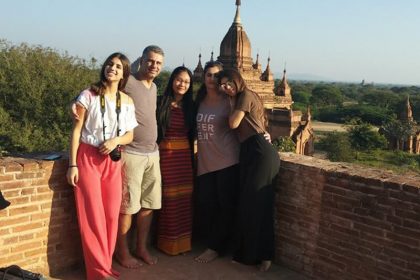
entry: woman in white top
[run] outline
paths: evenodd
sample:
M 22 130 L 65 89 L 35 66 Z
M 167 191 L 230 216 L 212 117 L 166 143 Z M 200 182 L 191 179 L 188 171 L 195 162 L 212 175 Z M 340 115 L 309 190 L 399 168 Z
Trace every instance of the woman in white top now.
M 117 279 L 118 273 L 112 269 L 112 256 L 114 251 L 117 233 L 118 219 L 121 202 L 122 181 L 121 174 L 121 161 L 119 161 L 119 152 L 120 146 L 130 143 L 133 138 L 133 130 L 137 125 L 134 106 L 131 98 L 121 91 L 125 86 L 129 75 L 129 62 L 126 56 L 120 53 L 114 53 L 107 58 L 102 67 L 100 74 L 100 80 L 89 88 L 81 92 L 76 102 L 77 111 L 79 118 L 74 120 L 70 146 L 69 165 L 67 173 L 68 182 L 74 189 L 87 276 L 87 280 Z

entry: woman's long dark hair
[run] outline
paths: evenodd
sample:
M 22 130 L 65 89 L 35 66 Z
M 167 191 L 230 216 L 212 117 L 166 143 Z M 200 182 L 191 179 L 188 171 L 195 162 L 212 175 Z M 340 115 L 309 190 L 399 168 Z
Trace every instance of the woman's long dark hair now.
M 182 101 L 182 108 L 184 116 L 185 125 L 186 125 L 189 131 L 189 139 L 192 140 L 194 134 L 195 124 L 195 108 L 193 100 L 193 77 L 191 71 L 187 68 L 183 66 L 175 68 L 171 75 L 165 90 L 159 102 L 157 110 L 158 132 L 158 143 L 164 138 L 167 128 L 170 122 L 171 114 L 171 105 L 175 100 L 175 96 L 173 88 L 173 83 L 176 78 L 180 73 L 185 72 L 189 75 L 190 79 L 190 85 L 187 91 L 183 96 Z
M 123 90 L 125 87 L 127 83 L 130 73 L 130 64 L 129 60 L 124 54 L 117 52 L 115 52 L 108 57 L 103 64 L 100 73 L 100 80 L 97 82 L 91 85 L 90 89 L 99 95 L 103 95 L 108 81 L 105 75 L 105 67 L 111 63 L 112 59 L 116 58 L 120 59 L 121 62 L 123 67 L 123 77 L 120 81 L 118 85 L 118 90 Z
M 205 77 L 207 72 L 209 68 L 216 67 L 221 71 L 223 70 L 223 64 L 217 61 L 210 61 L 206 63 L 203 72 L 203 80 L 202 84 L 198 90 L 197 92 L 196 101 L 197 106 L 199 106 L 203 100 L 204 100 L 207 93 L 207 91 L 205 83 Z

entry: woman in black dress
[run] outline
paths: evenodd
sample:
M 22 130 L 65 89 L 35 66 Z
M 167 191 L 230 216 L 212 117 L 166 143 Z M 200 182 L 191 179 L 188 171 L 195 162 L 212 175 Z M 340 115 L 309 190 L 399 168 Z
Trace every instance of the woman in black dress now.
M 218 83 L 221 90 L 231 97 L 231 113 L 229 119 L 229 126 L 237 131 L 240 143 L 240 191 L 236 221 L 237 225 L 235 239 L 236 244 L 233 259 L 244 264 L 257 264 L 262 271 L 268 270 L 274 257 L 274 227 L 273 222 L 274 200 L 274 192 L 273 181 L 278 172 L 280 164 L 279 155 L 272 145 L 264 138 L 267 123 L 263 103 L 258 94 L 248 89 L 240 73 L 234 70 L 223 70 L 218 75 Z

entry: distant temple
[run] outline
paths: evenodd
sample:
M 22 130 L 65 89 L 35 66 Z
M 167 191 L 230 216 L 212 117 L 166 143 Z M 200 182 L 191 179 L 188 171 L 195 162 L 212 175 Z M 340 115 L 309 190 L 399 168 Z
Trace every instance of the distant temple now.
M 399 115 L 398 120 L 402 122 L 411 123 L 414 127 L 414 134 L 404 141 L 388 136 L 389 148 L 393 150 L 398 149 L 411 153 L 416 154 L 420 154 L 420 125 L 414 120 L 410 103 L 408 95 L 407 97 L 405 105 Z
M 225 69 L 235 69 L 239 71 L 250 89 L 258 93 L 264 103 L 269 121 L 269 131 L 273 140 L 283 136 L 292 138 L 296 145 L 296 153 L 301 154 L 312 155 L 314 136 L 311 124 L 311 117 L 309 107 L 305 115 L 300 111 L 293 111 L 291 107 L 293 103 L 290 86 L 288 85 L 285 70 L 281 81 L 277 88 L 275 88 L 273 73 L 270 68 L 270 57 L 268 57 L 266 69 L 262 71 L 258 53 L 254 64 L 251 54 L 251 43 L 241 23 L 240 14 L 240 0 L 236 0 L 236 13 L 232 24 L 222 41 L 220 47 L 220 54 L 217 59 L 222 63 Z M 194 71 L 194 78 L 196 80 L 203 75 L 203 68 L 201 62 L 201 53 L 198 64 Z M 213 52 L 211 58 L 213 60 Z

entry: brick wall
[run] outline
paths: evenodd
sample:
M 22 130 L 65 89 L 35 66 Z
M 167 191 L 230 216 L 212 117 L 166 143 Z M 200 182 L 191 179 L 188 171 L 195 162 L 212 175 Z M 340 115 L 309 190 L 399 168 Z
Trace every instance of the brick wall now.
M 281 154 L 282 159 L 276 199 L 276 259 L 280 263 L 316 279 L 362 279 L 377 280 L 402 279 L 420 279 L 420 174 L 408 176 L 396 175 L 389 172 L 326 161 L 294 154 Z
M 82 258 L 80 240 L 78 232 L 76 210 L 75 212 L 73 190 L 66 184 L 65 175 L 68 164 L 66 160 L 56 161 L 41 161 L 18 158 L 5 158 L 0 160 L 0 188 L 5 198 L 12 203 L 8 208 L 0 211 L 0 268 L 13 264 L 17 264 L 24 268 L 52 276 L 78 265 Z
M 326 161 L 300 155 L 283 153 L 276 199 L 276 261 L 315 279 L 367 279 L 371 280 L 400 279 L 420 279 L 420 176 L 401 176 L 382 171 Z M 15 263 L 25 268 L 53 276 L 81 264 L 82 257 L 72 188 L 67 185 L 65 178 L 67 161 L 42 161 L 18 158 L 0 158 L 0 189 L 5 197 L 13 204 L 4 210 L 0 210 L 0 268 Z

